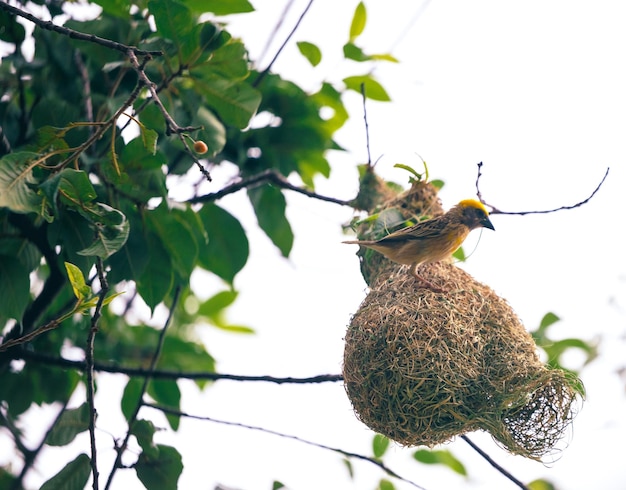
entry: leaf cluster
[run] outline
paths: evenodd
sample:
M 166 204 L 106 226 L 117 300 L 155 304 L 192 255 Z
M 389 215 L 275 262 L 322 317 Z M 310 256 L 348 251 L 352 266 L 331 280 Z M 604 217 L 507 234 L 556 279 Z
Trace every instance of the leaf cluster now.
M 229 323 L 225 310 L 237 299 L 236 277 L 246 264 L 250 250 L 246 229 L 234 213 L 200 194 L 212 172 L 228 171 L 243 182 L 269 169 L 284 178 L 296 175 L 312 193 L 317 177 L 330 177 L 329 151 L 342 149 L 332 138 L 349 117 L 342 99 L 345 90 L 360 90 L 363 83 L 370 98 L 388 100 L 385 90 L 369 75 L 354 75 L 340 87 L 325 82 L 312 94 L 274 73 L 253 71 L 244 42 L 232 36 L 219 16 L 253 12 L 249 0 L 137 0 L 130 2 L 95 0 L 102 11 L 94 20 L 69 19 L 53 29 L 42 21 L 34 28 L 34 55 L 26 56 L 27 35 L 20 19 L 8 10 L 0 9 L 0 37 L 10 52 L 0 60 L 0 293 L 0 402 L 0 428 L 10 430 L 34 405 L 60 403 L 64 408 L 84 379 L 77 371 L 46 368 L 43 360 L 59 358 L 70 348 L 86 354 L 92 349 L 93 359 L 141 369 L 149 366 L 161 337 L 156 322 L 132 313 L 146 306 L 150 313 L 178 298 L 183 307 L 175 311 L 155 367 L 166 370 L 215 372 L 215 361 L 193 329 L 200 322 L 234 333 L 253 333 L 251 327 Z M 154 443 L 155 426 L 149 420 L 133 419 L 144 397 L 174 409 L 181 405 L 181 391 L 176 380 L 151 379 L 144 389 L 142 378 L 129 378 L 119 405 L 141 450 L 132 468 L 146 488 L 175 488 L 183 464 L 176 449 Z M 245 189 L 260 226 L 283 257 L 289 257 L 295 236 L 285 213 L 287 205 L 281 186 L 264 183 Z M 44 444 L 64 446 L 87 429 L 94 408 L 85 403 L 78 408 L 62 409 Z M 83 488 L 96 462 L 82 453 L 43 486 L 47 488 Z M 392 60 L 390 56 L 366 55 L 354 43 L 364 27 L 364 5 L 359 4 L 344 51 L 348 60 L 361 61 Z M 219 278 L 225 287 L 201 301 L 190 287 L 191 274 L 199 268 Z M 36 456 L 34 452 L 20 477 L 3 468 L 0 477 L 17 489 Z M 63 13 L 64 2 L 37 1 L 55 18 Z M 315 45 L 300 42 L 300 50 L 315 64 Z M 25 363 L 14 362 L 26 348 L 35 355 Z M 192 182 L 182 190 L 188 201 L 172 198 L 173 188 L 181 196 L 181 182 Z M 84 342 L 95 327 L 98 333 L 92 348 Z M 168 414 L 169 428 L 178 430 L 179 418 Z M 16 430 L 11 433 L 18 449 L 23 434 Z M 100 298 L 104 279 L 111 294 Z

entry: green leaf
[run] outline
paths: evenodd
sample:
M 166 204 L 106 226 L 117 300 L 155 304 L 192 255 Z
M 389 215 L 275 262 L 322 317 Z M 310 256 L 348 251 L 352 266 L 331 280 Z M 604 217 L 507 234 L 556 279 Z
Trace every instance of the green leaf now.
M 148 3 L 148 8 L 153 15 L 157 29 L 157 34 L 174 41 L 180 53 L 184 44 L 187 42 L 186 35 L 190 33 L 194 26 L 194 20 L 190 9 L 184 3 L 174 0 L 150 0 Z
M 461 262 L 465 261 L 466 260 L 466 256 L 463 247 L 459 247 L 452 255 L 455 259 Z
M 40 487 L 40 490 L 84 490 L 86 484 L 89 478 L 91 471 L 90 458 L 84 453 L 77 456 L 74 460 L 70 462 L 58 473 Z
M 272 485 L 272 490 L 279 490 L 286 487 L 284 484 L 278 481 L 274 481 Z
M 345 59 L 350 59 L 359 62 L 367 61 L 371 59 L 371 57 L 367 55 L 363 52 L 361 48 L 350 42 L 347 42 L 343 47 L 343 51 Z
M 203 344 L 183 339 L 169 335 L 166 337 L 162 353 L 158 363 L 158 367 L 164 369 L 176 370 L 182 372 L 196 371 L 215 372 L 215 360 L 206 350 Z M 200 387 L 205 386 L 206 382 L 201 380 L 196 382 Z
M 261 96 L 260 92 L 245 83 L 235 82 L 229 79 L 225 79 L 220 76 L 210 74 L 203 77 L 202 80 L 195 80 L 195 86 L 206 99 L 209 106 L 215 110 L 223 121 L 240 129 L 247 127 L 252 117 L 256 112 L 261 101 Z
M 221 291 L 208 299 L 201 304 L 198 310 L 199 315 L 211 318 L 215 318 L 221 315 L 226 308 L 234 303 L 238 295 L 237 291 L 231 290 Z
M 41 212 L 42 197 L 35 190 L 37 182 L 33 174 L 33 169 L 35 166 L 31 162 L 37 158 L 37 153 L 25 152 L 14 152 L 6 155 L 0 159 L 0 207 L 6 207 L 18 213 Z
M 248 0 L 186 0 L 186 4 L 194 13 L 199 14 L 207 12 L 211 12 L 219 16 L 233 14 L 253 12 L 255 10 Z
M 321 50 L 314 44 L 305 41 L 297 42 L 297 46 L 301 54 L 310 62 L 312 66 L 317 66 L 321 62 L 322 56 Z
M 438 179 L 434 179 L 429 181 L 431 185 L 438 189 L 439 190 L 441 190 L 445 184 L 443 180 Z
M 92 291 L 90 287 L 86 284 L 83 273 L 78 267 L 71 263 L 65 261 L 65 266 L 67 274 L 75 296 L 79 300 L 84 300 L 92 295 Z
M 85 402 L 80 407 L 64 411 L 61 416 L 48 435 L 45 442 L 51 446 L 64 446 L 73 441 L 77 434 L 84 432 L 89 429 L 89 405 Z
M 278 248 L 284 257 L 288 257 L 293 244 L 294 236 L 290 225 L 286 218 L 285 213 L 286 202 L 283 194 L 280 189 L 269 185 L 265 185 L 248 190 L 248 194 L 257 217 L 258 223 L 261 228 Z
M 380 434 L 376 434 L 373 439 L 373 453 L 375 458 L 381 458 L 389 447 L 390 441 L 388 438 Z
M 142 142 L 146 150 L 152 155 L 156 155 L 158 137 L 158 133 L 151 129 L 147 128 L 143 126 L 140 126 L 140 134 Z
M 139 479 L 148 490 L 177 490 L 178 486 L 178 480 L 183 469 L 182 458 L 178 451 L 174 447 L 163 445 L 157 445 L 158 455 L 156 456 L 142 452 L 134 466 Z
M 21 24 L 16 21 L 17 17 L 4 11 L 0 11 L 0 25 L 2 25 L 2 29 L 0 29 L 0 40 L 9 43 L 17 45 L 21 44 L 25 38 L 25 29 L 22 24 Z
M 149 420 L 139 419 L 133 425 L 131 432 L 136 438 L 143 452 L 145 452 L 148 457 L 158 457 L 158 449 L 153 440 L 156 429 L 153 423 Z
M 236 218 L 223 208 L 211 203 L 205 204 L 198 214 L 208 235 L 208 244 L 200 253 L 199 262 L 202 267 L 214 273 L 232 285 L 235 275 L 246 265 L 249 254 L 249 243 L 243 227 Z
M 143 380 L 138 378 L 130 378 L 127 383 L 122 395 L 121 408 L 123 414 L 127 421 L 129 421 L 137 406 L 141 402 L 140 398 L 141 394 L 141 389 L 143 385 Z
M 146 238 L 147 246 L 146 255 L 150 258 L 141 274 L 137 279 L 137 291 L 152 311 L 161 302 L 171 289 L 174 281 L 174 274 L 172 260 L 159 235 L 153 232 L 148 232 Z
M 367 18 L 366 10 L 365 6 L 363 2 L 359 2 L 355 10 L 351 24 L 349 34 L 349 38 L 351 42 L 355 40 L 359 35 L 361 35 L 365 27 Z
M 56 215 L 59 215 L 58 200 L 70 208 L 81 209 L 96 198 L 96 192 L 86 172 L 65 168 L 60 172 L 43 182 L 40 186 Z
M 440 464 L 446 466 L 458 474 L 466 476 L 467 472 L 463 464 L 448 450 L 435 450 L 419 449 L 412 456 L 418 461 L 425 464 Z
M 526 485 L 527 489 L 530 490 L 556 490 L 556 487 L 550 482 L 546 480 L 542 479 L 538 479 L 531 482 Z
M 154 400 L 163 405 L 172 408 L 178 409 L 180 406 L 181 393 L 177 383 L 175 380 L 165 379 L 152 379 L 148 385 L 147 392 Z M 166 417 L 172 429 L 177 430 L 180 423 L 180 417 L 174 415 L 166 414 Z
M 130 228 L 125 216 L 122 212 L 104 203 L 96 203 L 86 211 L 81 212 L 84 215 L 89 215 L 94 224 L 96 239 L 90 246 L 76 253 L 86 256 L 96 256 L 106 259 L 123 247 L 128 237 Z
M 30 281 L 28 268 L 13 256 L 0 255 L 0 308 L 1 316 L 5 318 L 12 318 L 20 322 L 30 300 Z
M 209 150 L 207 154 L 202 157 L 207 158 L 213 156 L 223 150 L 226 143 L 226 130 L 224 126 L 214 114 L 208 109 L 202 105 L 198 107 L 196 115 L 196 123 L 202 127 L 198 135 L 198 139 L 204 141 L 207 145 Z
M 540 331 L 545 331 L 548 327 L 557 322 L 561 320 L 560 319 L 555 313 L 549 312 L 545 314 L 540 323 L 539 328 Z
M 348 89 L 361 93 L 361 86 L 364 85 L 365 96 L 373 100 L 382 101 L 389 101 L 391 100 L 388 94 L 381 84 L 374 79 L 371 75 L 362 75 L 360 76 L 354 76 L 345 78 L 343 81 Z
M 187 282 L 194 268 L 199 256 L 200 246 L 194 228 L 202 228 L 202 224 L 190 207 L 185 210 L 175 209 L 169 209 L 164 202 L 159 207 L 147 214 L 147 222 L 149 226 L 160 238 L 169 255 L 176 274 L 182 281 Z
M 392 482 L 386 479 L 381 479 L 379 483 L 378 488 L 377 490 L 395 490 L 395 487 Z

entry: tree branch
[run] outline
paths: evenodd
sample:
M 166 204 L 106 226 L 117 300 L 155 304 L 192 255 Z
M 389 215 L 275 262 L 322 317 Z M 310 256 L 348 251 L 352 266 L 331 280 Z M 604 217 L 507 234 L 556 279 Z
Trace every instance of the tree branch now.
M 205 421 L 257 431 L 300 442 L 308 445 L 338 453 L 348 458 L 353 458 L 368 462 L 378 467 L 390 476 L 409 484 L 418 489 L 425 490 L 424 488 L 413 482 L 401 476 L 389 468 L 381 461 L 377 459 L 348 451 L 307 440 L 299 437 L 256 426 L 249 425 L 236 422 L 226 421 L 205 416 L 194 415 L 174 409 L 146 402 L 144 402 L 144 406 L 158 410 L 166 414 L 182 417 Z
M 529 490 L 527 486 L 526 486 L 505 469 L 493 460 L 490 456 L 474 443 L 465 435 L 459 436 L 468 444 L 486 460 L 493 467 L 511 481 L 518 486 L 521 490 Z
M 183 133 L 189 132 L 199 129 L 195 127 L 180 127 L 168 112 L 159 97 L 156 86 L 147 76 L 143 68 L 143 64 L 140 64 L 137 58 L 133 52 L 129 51 L 127 54 L 134 68 L 143 84 L 149 89 L 153 102 L 157 105 L 166 122 L 166 134 L 176 134 L 200 171 L 207 181 L 212 181 L 211 175 L 204 167 L 195 155 L 184 136 Z
M 154 370 L 121 366 L 112 364 L 94 362 L 93 367 L 95 371 L 117 374 L 122 374 L 133 377 L 149 377 L 153 379 L 183 379 L 208 381 L 227 380 L 245 382 L 267 382 L 277 384 L 313 384 L 329 382 L 338 382 L 344 380 L 341 374 L 327 374 L 301 378 L 289 377 L 276 377 L 264 375 L 255 376 L 251 375 L 240 375 L 210 372 L 183 372 L 168 370 Z M 34 352 L 27 350 L 20 350 L 13 358 L 57 367 L 65 369 L 76 369 L 82 371 L 86 369 L 86 361 L 76 361 Z
M 266 183 L 271 183 L 278 187 L 296 192 L 312 198 L 345 206 L 350 206 L 353 200 L 343 200 L 332 197 L 321 195 L 307 189 L 299 187 L 291 183 L 274 169 L 269 169 L 252 176 L 245 178 L 225 187 L 219 191 L 196 197 L 190 199 L 186 202 L 193 204 L 196 203 L 213 202 L 238 191 L 245 188 L 253 188 Z
M 546 214 L 564 210 L 570 210 L 581 206 L 590 201 L 599 190 L 607 178 L 610 169 L 608 166 L 603 177 L 600 182 L 591 194 L 585 199 L 573 205 L 563 206 L 557 208 L 546 210 L 520 211 L 510 212 L 512 211 L 503 211 L 490 204 L 486 203 L 483 199 L 479 187 L 479 181 L 482 175 L 481 169 L 484 163 L 480 161 L 477 165 L 478 168 L 476 182 L 477 197 L 483 204 L 491 209 L 490 214 L 516 215 L 539 214 Z
M 93 479 L 92 486 L 93 490 L 98 490 L 99 486 L 99 475 L 97 463 L 97 457 L 95 433 L 95 423 L 97 415 L 94 399 L 95 395 L 94 380 L 94 349 L 95 337 L 99 328 L 99 322 L 105 298 L 109 290 L 109 286 L 104 271 L 102 259 L 98 258 L 96 264 L 100 285 L 100 289 L 98 301 L 91 320 L 91 324 L 87 340 L 87 344 L 85 352 L 85 362 L 87 381 L 86 385 L 87 393 L 87 402 L 89 406 L 89 431 L 91 451 L 91 464 Z
M 31 14 L 10 5 L 3 1 L 0 1 L 0 8 L 12 15 L 19 16 L 28 20 L 41 28 L 55 32 L 69 37 L 73 39 L 95 43 L 107 48 L 126 53 L 130 51 L 141 56 L 149 55 L 154 56 L 160 56 L 164 53 L 160 51 L 148 51 L 140 49 L 136 47 L 127 45 L 91 34 L 87 34 L 65 27 L 57 25 L 50 21 L 44 21 Z
M 137 419 L 138 414 L 142 406 L 144 405 L 143 398 L 147 390 L 148 384 L 151 378 L 150 374 L 147 374 L 140 390 L 137 403 L 134 410 L 128 420 L 128 429 L 122 444 L 116 448 L 117 453 L 116 458 L 106 483 L 105 490 L 110 488 L 116 471 L 122 466 L 121 462 L 122 456 L 127 448 L 132 431 L 133 426 Z M 163 327 L 160 332 L 158 341 L 149 366 L 149 372 L 154 371 L 160 356 L 167 331 L 172 319 L 180 297 L 181 287 L 179 284 L 175 290 L 168 316 Z

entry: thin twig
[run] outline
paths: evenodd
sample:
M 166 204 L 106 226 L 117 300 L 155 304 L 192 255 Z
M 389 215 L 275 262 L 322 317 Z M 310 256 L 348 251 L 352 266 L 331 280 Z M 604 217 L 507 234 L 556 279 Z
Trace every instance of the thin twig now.
M 182 411 L 146 402 L 143 405 L 158 410 L 166 414 L 210 422 L 257 431 L 300 442 L 308 445 L 338 453 L 349 458 L 353 458 L 368 462 L 377 466 L 390 476 L 409 484 L 418 489 L 425 490 L 424 488 L 408 479 L 401 476 L 389 468 L 381 461 L 377 459 L 348 451 L 307 440 L 293 435 L 286 434 L 269 429 L 236 422 L 226 421 L 205 416 L 192 415 Z
M 310 0 L 300 16 L 298 20 L 270 62 L 267 66 L 257 77 L 251 85 L 256 88 L 261 82 L 269 72 L 281 53 L 284 49 L 291 38 L 295 33 L 301 23 L 312 5 L 314 0 Z
M 258 62 L 262 61 L 267 53 L 273 41 L 285 20 L 289 12 L 293 6 L 296 0 L 289 0 L 285 6 L 268 39 L 258 58 Z
M 95 43 L 108 48 L 126 53 L 130 51 L 141 56 L 149 55 L 154 56 L 161 56 L 163 51 L 148 51 L 107 39 L 96 36 L 97 35 L 83 33 L 69 28 L 57 25 L 50 21 L 44 21 L 27 12 L 12 6 L 3 1 L 0 1 L 0 8 L 13 15 L 19 16 L 28 20 L 41 28 L 61 34 L 73 39 Z
M 117 453 L 115 461 L 106 483 L 105 490 L 110 488 L 116 471 L 122 466 L 121 462 L 123 454 L 126 450 L 130 439 L 134 423 L 136 422 L 139 411 L 144 405 L 143 398 L 147 390 L 148 384 L 152 378 L 148 374 L 145 378 L 140 390 L 137 403 L 131 415 L 128 420 L 128 429 L 122 443 L 116 449 Z M 160 356 L 165 338 L 166 333 L 171 322 L 180 297 L 181 288 L 179 284 L 175 289 L 169 313 L 164 325 L 160 332 L 157 344 L 149 366 L 149 371 L 154 371 Z
M 340 382 L 344 378 L 339 374 L 326 374 L 300 378 L 292 377 L 277 377 L 266 375 L 243 375 L 209 372 L 184 372 L 169 370 L 153 370 L 121 366 L 107 363 L 94 362 L 93 367 L 94 371 L 116 374 L 122 374 L 133 377 L 149 377 L 153 379 L 169 379 L 176 380 L 181 379 L 211 381 L 226 380 L 244 382 L 267 382 L 277 384 L 315 384 L 329 382 Z M 14 354 L 14 359 L 20 359 L 35 363 L 67 369 L 76 369 L 82 371 L 86 369 L 86 361 L 76 361 L 48 355 L 27 350 L 22 350 Z
M 368 167 L 372 168 L 372 162 L 371 158 L 370 145 L 369 128 L 367 115 L 366 100 L 366 93 L 365 84 L 361 82 L 360 88 L 362 96 L 363 114 L 365 130 L 367 155 L 368 157 L 367 163 Z
M 591 194 L 585 199 L 573 205 L 561 206 L 557 208 L 545 210 L 521 211 L 503 211 L 490 204 L 486 203 L 483 199 L 479 187 L 479 181 L 482 174 L 481 169 L 484 163 L 480 161 L 477 165 L 478 168 L 477 173 L 476 183 L 477 197 L 483 204 L 491 209 L 490 214 L 515 215 L 540 214 L 545 214 L 552 213 L 564 210 L 568 210 L 577 208 L 589 202 L 599 190 L 605 181 L 609 173 L 610 167 L 607 167 L 606 171 L 600 182 Z
M 63 404 L 52 424 L 48 428 L 45 434 L 36 448 L 26 452 L 21 452 L 24 458 L 24 462 L 22 468 L 18 477 L 14 479 L 9 489 L 12 490 L 20 490 L 24 488 L 23 481 L 27 474 L 33 466 L 37 458 L 44 446 L 50 434 L 57 424 L 67 408 L 71 395 L 69 395 Z
M 211 175 L 204 167 L 195 155 L 183 134 L 200 129 L 192 126 L 188 127 L 183 127 L 179 126 L 168 112 L 162 102 L 157 92 L 156 84 L 149 79 L 144 70 L 144 64 L 140 64 L 137 58 L 133 52 L 129 51 L 127 54 L 129 59 L 140 79 L 150 92 L 152 101 L 155 103 L 166 121 L 166 134 L 176 134 L 198 168 L 207 181 L 212 181 Z
M 528 487 L 521 482 L 505 469 L 497 463 L 485 452 L 473 442 L 465 435 L 459 436 L 468 444 L 486 460 L 493 467 L 516 485 L 523 490 L 528 490 Z
M 87 392 L 86 396 L 89 409 L 89 431 L 91 450 L 91 464 L 93 479 L 92 486 L 93 490 L 98 490 L 99 486 L 99 475 L 97 463 L 97 457 L 95 433 L 95 424 L 97 413 L 94 400 L 95 396 L 94 381 L 94 351 L 95 337 L 99 328 L 99 322 L 105 298 L 109 290 L 109 286 L 104 271 L 104 266 L 101 258 L 98 258 L 96 264 L 97 271 L 101 289 L 100 289 L 98 301 L 91 319 L 91 324 L 88 336 L 85 354 L 85 368 L 87 380 L 86 386 Z
M 269 169 L 241 180 L 225 187 L 219 191 L 192 198 L 187 201 L 189 203 L 196 203 L 213 202 L 238 191 L 245 188 L 252 188 L 265 183 L 271 183 L 281 188 L 296 192 L 312 198 L 345 206 L 351 206 L 351 200 L 343 200 L 332 197 L 321 195 L 307 189 L 299 187 L 291 183 L 274 169 Z

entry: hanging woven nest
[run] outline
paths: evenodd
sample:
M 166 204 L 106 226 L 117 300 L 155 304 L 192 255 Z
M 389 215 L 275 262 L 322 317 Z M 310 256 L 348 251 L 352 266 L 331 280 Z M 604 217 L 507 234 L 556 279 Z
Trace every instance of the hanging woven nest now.
M 446 442 L 455 436 L 479 429 L 487 430 L 496 441 L 512 453 L 538 460 L 553 449 L 569 425 L 575 413 L 577 392 L 574 388 L 579 381 L 563 371 L 545 366 L 539 359 L 535 343 L 507 302 L 456 266 L 446 263 L 431 264 L 420 269 L 420 275 L 445 292 L 416 287 L 415 279 L 406 273 L 406 269 L 378 255 L 371 255 L 373 264 L 362 256 L 362 270 L 367 271 L 371 290 L 352 319 L 346 335 L 343 372 L 346 390 L 359 419 L 372 429 L 403 445 L 434 445 Z

